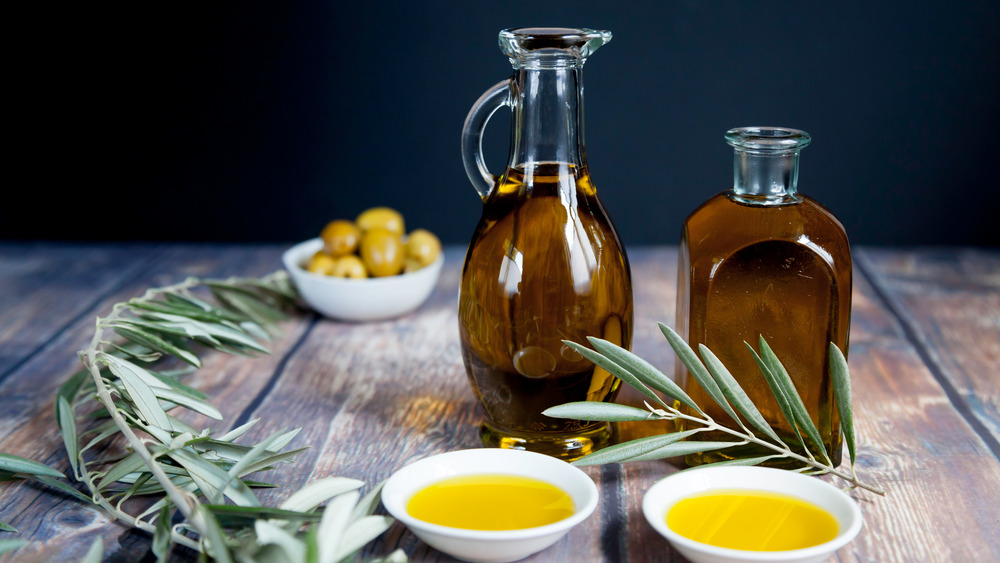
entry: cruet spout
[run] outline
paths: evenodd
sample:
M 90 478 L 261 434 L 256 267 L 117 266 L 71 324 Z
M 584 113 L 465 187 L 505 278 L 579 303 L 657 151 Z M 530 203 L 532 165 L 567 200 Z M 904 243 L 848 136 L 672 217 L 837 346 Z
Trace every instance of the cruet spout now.
M 499 42 L 501 50 L 510 57 L 514 66 L 528 58 L 541 56 L 545 58 L 572 58 L 582 63 L 599 48 L 612 40 L 612 33 L 608 31 L 596 30 L 585 28 L 563 28 L 529 27 L 502 30 L 499 35 Z

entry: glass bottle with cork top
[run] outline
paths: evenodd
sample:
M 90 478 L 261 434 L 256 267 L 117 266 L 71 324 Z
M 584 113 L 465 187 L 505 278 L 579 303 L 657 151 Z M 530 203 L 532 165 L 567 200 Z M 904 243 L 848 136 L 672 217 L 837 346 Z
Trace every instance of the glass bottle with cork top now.
M 471 387 L 486 413 L 479 433 L 484 445 L 536 451 L 569 460 L 590 453 L 608 442 L 611 430 L 607 423 L 550 418 L 541 414 L 546 408 L 571 401 L 612 401 L 621 382 L 572 350 L 563 340 L 586 344 L 587 336 L 598 336 L 627 348 L 631 343 L 633 319 L 631 277 L 626 253 L 591 181 L 584 148 L 582 69 L 587 57 L 611 39 L 611 32 L 568 28 L 521 28 L 500 31 L 499 44 L 514 68 L 513 76 L 489 89 L 470 110 L 463 133 L 463 156 L 467 174 L 483 200 L 483 211 L 467 252 L 459 288 L 459 330 L 462 354 Z M 483 163 L 481 137 L 489 117 L 503 105 L 512 108 L 511 149 L 507 166 L 502 175 L 493 176 Z
M 775 431 L 793 450 L 802 451 L 794 432 L 784 418 L 744 341 L 756 348 L 762 336 L 787 369 L 835 465 L 840 463 L 842 439 L 834 401 L 827 346 L 832 342 L 847 354 L 851 304 L 852 264 L 847 236 L 840 222 L 823 206 L 797 191 L 799 155 L 812 139 L 801 130 L 772 127 L 732 128 L 724 137 L 734 149 L 734 187 L 713 197 L 693 212 L 684 223 L 679 253 L 677 331 L 696 351 L 701 343 L 711 349 L 735 377 Z M 737 427 L 677 362 L 678 382 L 716 421 Z M 687 456 L 689 466 L 774 453 L 753 444 Z M 725 433 L 698 433 L 699 440 L 727 440 Z M 815 455 L 819 446 L 809 443 Z

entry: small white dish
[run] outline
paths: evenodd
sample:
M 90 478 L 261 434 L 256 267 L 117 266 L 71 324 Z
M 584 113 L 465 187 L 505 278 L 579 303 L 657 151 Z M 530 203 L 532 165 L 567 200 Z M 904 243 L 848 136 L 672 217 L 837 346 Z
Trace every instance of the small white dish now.
M 356 279 L 339 278 L 312 273 L 303 268 L 309 258 L 323 247 L 322 239 L 316 238 L 300 243 L 283 252 L 282 260 L 301 296 L 310 307 L 327 317 L 349 321 L 367 321 L 382 320 L 401 316 L 418 308 L 432 293 L 441 271 L 443 263 L 443 255 L 430 265 L 414 272 L 380 278 Z
M 862 515 L 856 502 L 841 490 L 815 477 L 774 468 L 730 466 L 686 470 L 663 479 L 650 488 L 644 496 L 642 510 L 651 526 L 668 540 L 677 551 L 694 563 L 740 563 L 753 562 L 806 563 L 823 561 L 854 538 L 862 528 Z M 839 529 L 837 536 L 828 542 L 807 548 L 783 551 L 751 551 L 722 548 L 694 541 L 678 534 L 667 526 L 665 516 L 678 501 L 691 496 L 716 490 L 735 490 L 733 489 L 770 492 L 789 495 L 813 504 L 828 512 L 836 519 Z
M 597 487 L 587 474 L 566 462 L 546 455 L 519 450 L 483 448 L 449 452 L 422 459 L 400 469 L 387 480 L 381 494 L 382 503 L 390 514 L 405 525 L 418 537 L 433 548 L 459 559 L 476 562 L 506 562 L 519 560 L 542 550 L 557 542 L 572 528 L 590 516 L 596 507 L 598 499 Z M 574 514 L 566 519 L 544 526 L 514 530 L 492 531 L 462 529 L 432 524 L 410 516 L 406 508 L 408 501 L 420 490 L 446 478 L 471 474 L 505 474 L 532 477 L 552 484 L 569 494 L 574 504 Z

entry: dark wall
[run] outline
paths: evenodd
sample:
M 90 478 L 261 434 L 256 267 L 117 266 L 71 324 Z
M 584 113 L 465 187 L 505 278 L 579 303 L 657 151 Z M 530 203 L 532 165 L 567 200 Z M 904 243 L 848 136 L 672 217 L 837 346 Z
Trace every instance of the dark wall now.
M 0 239 L 247 241 L 292 241 L 314 236 L 328 219 L 353 216 L 370 205 L 392 205 L 406 214 L 409 227 L 429 227 L 447 243 L 467 243 L 482 207 L 464 173 L 459 152 L 460 130 L 469 107 L 486 88 L 511 74 L 509 64 L 497 48 L 496 35 L 501 28 L 532 25 L 581 26 L 612 30 L 615 39 L 592 57 L 585 70 L 587 151 L 593 179 L 626 244 L 674 244 L 685 215 L 731 182 L 731 150 L 721 138 L 728 127 L 777 124 L 807 130 L 814 138 L 801 159 L 800 190 L 824 203 L 841 218 L 854 244 L 1000 244 L 1000 232 L 993 218 L 1000 204 L 994 160 L 1000 90 L 1000 2 L 833 3 L 705 1 L 676 2 L 273 2 L 162 4 L 33 14 L 17 21 L 27 38 L 14 49 L 7 86 L 16 100 L 8 106 L 8 202 L 0 205 Z M 508 146 L 509 112 L 491 122 L 485 151 L 495 173 L 504 165 Z M 30 207 L 11 204 L 26 196 Z

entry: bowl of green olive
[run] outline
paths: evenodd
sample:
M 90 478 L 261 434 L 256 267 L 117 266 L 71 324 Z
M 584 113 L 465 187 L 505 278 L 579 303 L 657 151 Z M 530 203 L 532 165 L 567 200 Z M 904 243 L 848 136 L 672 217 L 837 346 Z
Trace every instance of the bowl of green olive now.
M 348 321 L 372 321 L 398 317 L 417 309 L 432 293 L 444 263 L 440 240 L 425 228 L 406 232 L 403 217 L 398 211 L 387 207 L 376 207 L 364 211 L 354 220 L 339 219 L 331 221 L 322 229 L 320 236 L 297 244 L 284 252 L 283 262 L 304 301 L 312 308 L 327 317 Z

